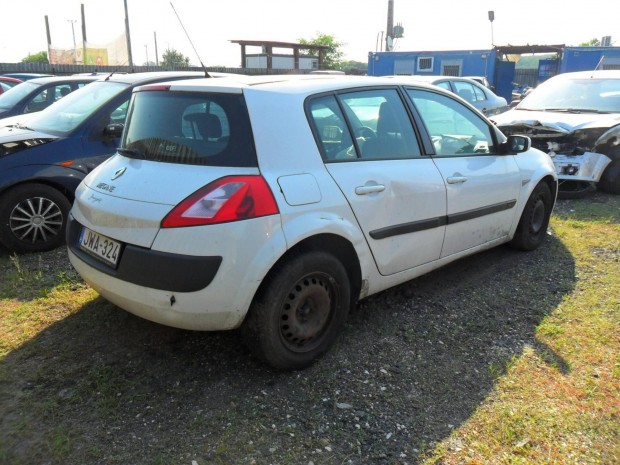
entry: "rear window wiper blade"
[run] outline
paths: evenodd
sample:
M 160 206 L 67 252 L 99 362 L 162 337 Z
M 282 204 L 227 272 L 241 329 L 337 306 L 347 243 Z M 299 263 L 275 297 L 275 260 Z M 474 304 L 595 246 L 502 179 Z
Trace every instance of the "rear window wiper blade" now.
M 124 147 L 120 147 L 116 150 L 119 154 L 133 158 L 146 159 L 146 154 L 143 152 L 136 149 L 128 148 Z
M 32 129 L 28 127 L 24 124 L 18 122 L 11 126 L 9 127 L 15 127 L 13 128 L 21 129 L 32 130 Z

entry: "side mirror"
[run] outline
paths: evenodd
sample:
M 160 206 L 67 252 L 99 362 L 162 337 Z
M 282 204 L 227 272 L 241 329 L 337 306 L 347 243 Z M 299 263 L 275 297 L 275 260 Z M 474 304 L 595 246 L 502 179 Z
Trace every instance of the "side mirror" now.
M 110 124 L 109 124 L 105 127 L 103 132 L 104 136 L 111 138 L 117 138 L 121 137 L 124 129 L 124 125 L 119 123 L 112 123 Z
M 521 153 L 527 151 L 531 148 L 531 140 L 529 137 L 520 135 L 510 135 L 504 143 L 500 144 L 500 153 L 505 154 L 512 154 Z

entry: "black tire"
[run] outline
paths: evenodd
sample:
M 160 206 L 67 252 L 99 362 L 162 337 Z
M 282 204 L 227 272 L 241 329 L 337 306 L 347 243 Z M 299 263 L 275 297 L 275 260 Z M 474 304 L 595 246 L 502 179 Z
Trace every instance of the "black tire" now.
M 596 189 L 595 185 L 591 182 L 583 181 L 560 181 L 558 188 L 558 199 L 580 199 L 585 197 L 594 192 Z
M 510 244 L 514 248 L 526 251 L 534 250 L 539 247 L 545 238 L 553 205 L 551 192 L 549 187 L 546 183 L 540 182 L 533 191 L 525 206 L 514 236 Z
M 50 250 L 59 246 L 64 243 L 68 212 L 71 206 L 69 200 L 59 191 L 49 186 L 41 184 L 24 184 L 11 189 L 0 198 L 0 242 L 11 251 L 20 252 L 40 252 Z
M 600 180 L 597 186 L 599 190 L 609 194 L 620 195 L 620 158 L 618 158 L 613 160 L 606 168 L 602 175 Z
M 297 370 L 309 366 L 332 346 L 346 320 L 351 302 L 351 291 L 349 278 L 342 263 L 332 255 L 324 252 L 314 251 L 295 255 L 272 271 L 257 294 L 242 327 L 242 331 L 245 342 L 255 356 L 277 369 L 286 370 Z

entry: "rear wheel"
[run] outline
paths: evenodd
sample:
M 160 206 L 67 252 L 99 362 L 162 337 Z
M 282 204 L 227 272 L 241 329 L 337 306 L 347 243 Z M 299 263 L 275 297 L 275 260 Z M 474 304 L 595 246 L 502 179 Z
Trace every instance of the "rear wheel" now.
M 553 205 L 551 192 L 549 187 L 546 183 L 542 182 L 536 186 L 528 200 L 524 209 L 514 236 L 510 244 L 515 248 L 527 251 L 537 249 L 543 241 L 545 237 Z
M 336 339 L 346 320 L 351 300 L 349 279 L 345 269 L 340 261 L 328 253 L 314 251 L 297 255 L 276 268 L 260 289 L 253 303 L 242 328 L 246 343 L 256 356 L 276 368 L 286 370 L 293 370 L 307 367 L 330 348 Z
M 49 186 L 41 184 L 24 184 L 16 187 L 4 194 L 0 200 L 0 242 L 9 249 L 16 252 L 38 252 L 50 250 L 59 246 L 64 242 L 65 230 L 70 203 L 66 197 L 59 191 Z

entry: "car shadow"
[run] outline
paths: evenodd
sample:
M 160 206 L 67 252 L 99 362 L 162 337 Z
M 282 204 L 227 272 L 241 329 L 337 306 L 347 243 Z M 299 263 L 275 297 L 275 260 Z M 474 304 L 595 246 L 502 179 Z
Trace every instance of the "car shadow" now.
M 372 464 L 419 463 L 423 450 L 444 439 L 470 417 L 491 392 L 497 380 L 527 348 L 536 351 L 544 361 L 564 373 L 571 371 L 567 363 L 535 337 L 536 326 L 572 291 L 576 278 L 573 258 L 557 238 L 550 236 L 542 248 L 525 254 L 502 246 L 468 258 L 359 302 L 334 348 L 307 370 L 289 373 L 274 371 L 251 357 L 237 332 L 203 333 L 174 329 L 142 320 L 97 297 L 78 312 L 49 327 L 0 361 L 0 439 L 0 455 L 13 463 L 168 463 L 285 463 L 365 463 Z

